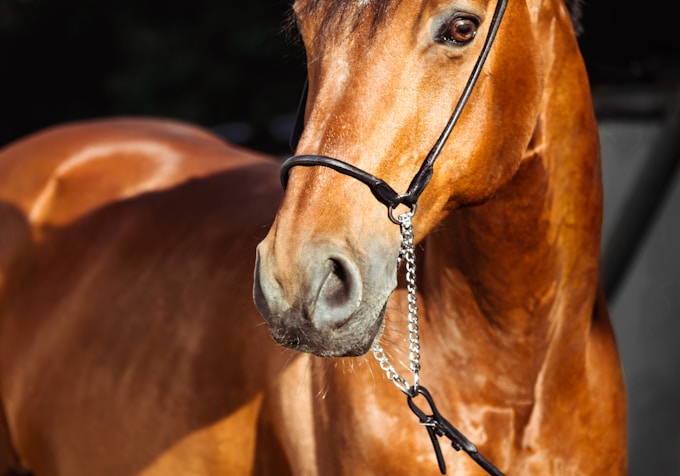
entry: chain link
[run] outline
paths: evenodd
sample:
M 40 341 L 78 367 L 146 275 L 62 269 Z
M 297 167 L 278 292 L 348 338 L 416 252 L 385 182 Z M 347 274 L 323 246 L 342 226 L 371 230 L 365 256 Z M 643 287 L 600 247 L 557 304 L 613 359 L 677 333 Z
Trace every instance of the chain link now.
M 412 227 L 412 218 L 414 214 L 413 210 L 400 214 L 398 219 L 401 229 L 402 244 L 398 260 L 398 265 L 405 261 L 407 287 L 408 313 L 409 349 L 409 367 L 413 375 L 413 387 L 409 386 L 407 382 L 396 370 L 385 353 L 384 349 L 377 343 L 373 347 L 372 351 L 381 368 L 389 379 L 405 394 L 410 395 L 413 389 L 417 389 L 419 384 L 420 360 L 420 351 L 418 321 L 418 311 L 416 291 L 416 270 L 413 232 Z

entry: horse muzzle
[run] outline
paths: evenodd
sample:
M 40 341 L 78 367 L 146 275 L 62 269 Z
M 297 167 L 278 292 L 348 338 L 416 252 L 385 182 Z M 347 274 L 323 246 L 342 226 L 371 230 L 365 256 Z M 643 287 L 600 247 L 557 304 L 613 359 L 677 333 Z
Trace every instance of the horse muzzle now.
M 357 259 L 349 252 L 329 244 L 305 247 L 305 251 L 294 260 L 284 259 L 291 255 L 280 254 L 274 256 L 269 240 L 265 239 L 258 247 L 254 281 L 254 300 L 259 311 L 269 326 L 270 333 L 276 342 L 286 347 L 324 357 L 355 356 L 366 354 L 382 329 L 387 300 L 396 286 L 396 256 L 389 264 Z

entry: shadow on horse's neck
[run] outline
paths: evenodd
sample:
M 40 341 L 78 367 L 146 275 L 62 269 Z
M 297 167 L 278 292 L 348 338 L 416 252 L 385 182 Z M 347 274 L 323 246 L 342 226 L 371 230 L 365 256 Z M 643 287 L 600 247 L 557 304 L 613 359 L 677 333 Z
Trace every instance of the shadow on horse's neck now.
M 587 138 L 569 152 L 572 158 L 565 165 L 563 153 L 543 145 L 532 149 L 511 181 L 499 189 L 495 196 L 484 204 L 453 211 L 425 242 L 422 275 L 428 326 L 432 325 L 432 335 L 455 354 L 454 358 L 473 361 L 472 374 L 476 365 L 491 365 L 504 375 L 513 375 L 519 389 L 531 389 L 552 345 L 584 346 L 597 289 L 600 203 L 599 170 L 592 143 L 597 144 L 597 136 L 585 134 Z

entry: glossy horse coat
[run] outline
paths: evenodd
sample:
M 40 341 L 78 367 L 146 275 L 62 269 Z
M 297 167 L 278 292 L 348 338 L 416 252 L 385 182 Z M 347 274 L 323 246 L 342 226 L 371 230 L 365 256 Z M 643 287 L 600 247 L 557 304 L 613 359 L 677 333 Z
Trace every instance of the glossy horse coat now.
M 599 147 L 587 79 L 566 5 L 557 1 L 510 1 L 489 58 L 471 97 L 438 160 L 431 181 L 420 198 L 414 220 L 416 240 L 420 242 L 421 380 L 441 402 L 440 410 L 458 423 L 496 466 L 511 474 L 620 474 L 625 472 L 625 399 L 616 348 L 597 283 L 601 210 Z M 398 191 L 405 191 L 452 112 L 487 36 L 496 2 L 424 2 L 420 1 L 336 3 L 299 0 L 294 9 L 307 52 L 309 87 L 304 130 L 295 154 L 336 158 L 385 181 Z M 329 167 L 292 167 L 284 199 L 270 232 L 259 247 L 254 297 L 276 340 L 285 346 L 326 357 L 363 354 L 378 340 L 395 361 L 408 362 L 405 289 L 396 281 L 400 235 L 383 206 L 363 183 Z M 313 360 L 309 387 L 327 399 L 316 403 L 315 419 L 345 450 L 318 448 L 316 462 L 297 454 L 300 472 L 350 474 L 353 469 L 391 474 L 431 471 L 432 449 L 424 434 L 414 434 L 399 392 L 384 383 L 376 364 L 342 371 L 329 362 Z M 479 471 L 470 460 L 448 458 L 456 475 Z M 332 418 L 335 408 L 356 416 L 350 420 Z
M 367 352 L 378 338 L 395 365 L 407 360 L 406 293 L 397 268 L 400 231 L 364 184 L 327 168 L 292 168 L 283 199 L 276 161 L 227 145 L 202 130 L 171 122 L 118 120 L 60 127 L 18 142 L 0 151 L 0 473 L 48 475 L 157 475 L 280 474 L 311 475 L 439 474 L 430 441 L 398 391 Z M 461 429 L 497 467 L 508 474 L 625 474 L 625 399 L 617 352 L 598 285 L 601 192 L 597 132 L 586 76 L 566 7 L 558 0 L 510 0 L 494 46 L 469 102 L 440 157 L 414 217 L 417 251 L 422 377 L 443 415 Z M 404 190 L 446 122 L 478 55 L 496 3 L 492 1 L 377 0 L 360 2 L 298 0 L 293 7 L 308 55 L 309 91 L 304 130 L 296 153 L 333 156 L 386 180 L 396 191 Z M 476 463 L 442 444 L 450 474 L 481 474 Z
M 256 245 L 269 225 L 280 197 L 277 161 L 230 146 L 203 130 L 167 121 L 117 120 L 59 127 L 15 143 L 0 152 L 0 377 L 5 426 L 0 434 L 0 474 L 23 468 L 37 475 L 249 474 L 267 462 L 255 460 L 255 447 L 264 445 L 269 456 L 266 432 L 258 436 L 257 420 L 263 418 L 264 394 L 271 375 L 278 375 L 277 361 L 287 359 L 273 344 L 252 303 L 251 280 Z

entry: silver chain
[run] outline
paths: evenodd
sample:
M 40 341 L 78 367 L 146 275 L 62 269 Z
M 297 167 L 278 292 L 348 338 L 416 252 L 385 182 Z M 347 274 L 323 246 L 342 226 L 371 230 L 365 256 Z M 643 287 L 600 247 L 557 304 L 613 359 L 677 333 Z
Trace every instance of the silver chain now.
M 408 309 L 409 353 L 410 369 L 413 374 L 413 384 L 412 388 L 416 389 L 419 385 L 420 353 L 418 322 L 418 310 L 416 292 L 416 270 L 412 219 L 415 209 L 399 215 L 398 219 L 401 229 L 402 244 L 398 260 L 398 264 L 405 260 L 407 289 Z M 380 345 L 376 343 L 372 349 L 374 356 L 379 363 L 381 368 L 386 374 L 387 378 L 393 382 L 399 389 L 407 395 L 411 394 L 411 387 L 408 383 L 396 370 Z

